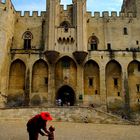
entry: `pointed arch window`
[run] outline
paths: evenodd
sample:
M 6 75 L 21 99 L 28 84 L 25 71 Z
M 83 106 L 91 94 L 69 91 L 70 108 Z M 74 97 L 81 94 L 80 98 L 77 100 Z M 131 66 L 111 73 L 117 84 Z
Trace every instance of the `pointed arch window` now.
M 33 36 L 31 32 L 30 31 L 26 31 L 23 35 L 24 45 L 24 49 L 29 50 L 27 49 L 31 49 L 31 41 L 33 38 Z
M 88 41 L 89 46 L 89 50 L 94 51 L 92 50 L 97 50 L 98 49 L 98 45 L 99 41 L 97 37 L 95 36 L 93 36 L 89 38 L 89 43 Z
M 60 24 L 61 25 L 59 26 L 64 28 L 64 32 L 68 32 L 69 26 L 70 28 L 70 23 L 68 21 L 64 21 Z

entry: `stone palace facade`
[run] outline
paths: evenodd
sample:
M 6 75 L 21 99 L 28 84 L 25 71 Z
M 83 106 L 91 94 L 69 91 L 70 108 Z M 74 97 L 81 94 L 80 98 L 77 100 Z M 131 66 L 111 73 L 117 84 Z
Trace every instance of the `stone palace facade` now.
M 57 99 L 61 99 L 64 106 L 68 103 L 72 106 L 76 105 L 85 106 L 93 105 L 96 106 L 105 106 L 108 108 L 117 109 L 122 108 L 128 103 L 132 109 L 138 109 L 140 104 L 140 0 L 124 0 L 119 15 L 114 10 L 110 15 L 108 11 L 106 11 L 101 14 L 98 12 L 94 12 L 94 16 L 86 10 L 86 0 L 73 0 L 71 5 L 67 5 L 67 10 L 64 10 L 64 6 L 60 4 L 60 0 L 47 0 L 46 11 L 42 11 L 40 16 L 36 10 L 31 14 L 27 10 L 23 14 L 15 9 L 14 6 L 10 0 L 0 0 L 0 72 L 0 107 L 40 106 L 54 106 Z

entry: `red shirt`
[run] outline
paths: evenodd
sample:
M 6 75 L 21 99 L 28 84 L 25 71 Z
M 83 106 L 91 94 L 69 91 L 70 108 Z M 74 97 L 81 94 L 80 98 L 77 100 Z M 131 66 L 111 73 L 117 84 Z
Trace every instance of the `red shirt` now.
M 27 131 L 31 133 L 41 133 L 39 134 L 44 135 L 44 132 L 41 131 L 42 128 L 48 135 L 49 131 L 48 133 L 46 126 L 47 121 L 43 120 L 40 115 L 41 114 L 39 114 L 35 116 L 28 121 L 27 126 Z

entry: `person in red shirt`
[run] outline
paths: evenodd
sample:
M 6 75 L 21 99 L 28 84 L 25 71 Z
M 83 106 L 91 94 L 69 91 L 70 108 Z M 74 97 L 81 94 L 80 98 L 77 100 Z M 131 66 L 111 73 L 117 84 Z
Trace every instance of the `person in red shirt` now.
M 45 112 L 41 112 L 41 113 L 36 115 L 27 122 L 27 130 L 29 134 L 29 140 L 38 140 L 38 135 L 41 134 L 43 136 L 49 136 L 46 134 L 49 134 L 49 132 L 46 127 L 47 121 L 51 121 L 52 119 L 51 115 L 49 114 L 51 113 Z

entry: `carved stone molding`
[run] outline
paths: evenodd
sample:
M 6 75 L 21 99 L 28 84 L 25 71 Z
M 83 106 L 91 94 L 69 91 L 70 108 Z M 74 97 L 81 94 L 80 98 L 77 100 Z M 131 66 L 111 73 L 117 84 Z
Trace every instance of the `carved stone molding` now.
M 78 64 L 82 64 L 87 56 L 89 54 L 87 52 L 83 51 L 77 51 L 73 52 L 74 57 L 76 60 Z
M 50 64 L 54 64 L 59 56 L 59 52 L 51 50 L 49 50 L 45 52 L 46 59 L 47 59 Z

